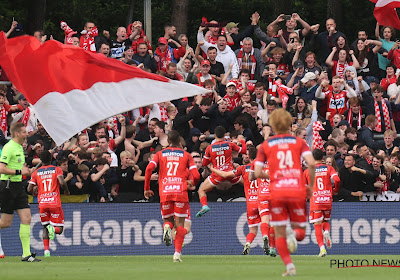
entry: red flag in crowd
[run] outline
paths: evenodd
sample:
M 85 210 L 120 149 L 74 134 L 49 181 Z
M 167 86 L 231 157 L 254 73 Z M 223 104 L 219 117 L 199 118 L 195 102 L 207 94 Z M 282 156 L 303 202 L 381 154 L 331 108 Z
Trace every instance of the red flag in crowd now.
M 379 25 L 388 26 L 390 26 L 396 29 L 400 29 L 400 20 L 398 15 L 396 9 L 400 7 L 400 0 L 370 0 L 371 2 L 376 3 L 374 11 L 374 15 Z
M 108 58 L 101 54 L 94 54 L 77 47 L 63 44 L 55 40 L 50 40 L 41 45 L 37 39 L 31 36 L 20 36 L 8 40 L 2 31 L 0 37 L 0 64 L 6 71 L 10 81 L 20 90 L 32 105 L 40 121 L 58 146 L 80 131 L 98 122 L 116 114 L 152 104 L 194 95 L 207 92 L 203 88 L 182 82 L 173 81 L 163 77 L 143 71 L 139 68 L 128 65 L 120 61 Z

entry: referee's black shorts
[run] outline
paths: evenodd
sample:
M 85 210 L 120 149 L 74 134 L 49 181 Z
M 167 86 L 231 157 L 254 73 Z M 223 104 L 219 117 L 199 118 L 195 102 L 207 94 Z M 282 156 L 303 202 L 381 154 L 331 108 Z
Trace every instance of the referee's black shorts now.
M 30 208 L 28 201 L 28 197 L 22 182 L 10 182 L 8 189 L 7 186 L 7 181 L 0 181 L 0 208 L 1 206 L 0 212 L 7 214 L 13 214 L 15 210 L 27 208 Z

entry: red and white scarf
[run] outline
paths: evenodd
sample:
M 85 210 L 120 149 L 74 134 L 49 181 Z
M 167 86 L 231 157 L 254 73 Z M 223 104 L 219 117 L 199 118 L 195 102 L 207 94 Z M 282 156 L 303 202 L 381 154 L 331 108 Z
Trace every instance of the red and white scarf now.
M 22 118 L 21 120 L 20 118 L 20 122 L 21 122 L 26 126 L 27 126 L 30 116 L 31 112 L 29 107 L 28 106 L 25 110 L 24 114 Z
M 61 29 L 63 29 L 65 34 L 65 44 L 69 44 L 72 45 L 73 43 L 72 36 L 75 34 L 77 34 L 77 32 L 73 30 L 73 29 L 69 27 L 67 23 L 63 21 L 61 21 L 60 24 Z
M 319 133 L 319 131 L 325 130 L 321 122 L 319 121 L 317 121 L 313 123 L 313 135 L 312 150 L 319 149 L 323 151 L 325 151 L 324 146 L 325 142 L 322 138 Z
M 336 67 L 336 75 L 341 76 L 339 77 L 344 78 L 344 72 L 346 67 L 350 65 L 347 62 L 343 64 L 338 61 Z
M 361 128 L 362 115 L 362 111 L 361 107 L 360 107 L 357 120 L 357 130 Z M 353 120 L 353 115 L 351 107 L 350 106 L 348 113 L 348 115 L 347 120 L 350 125 L 351 126 L 352 126 Z
M 385 129 L 387 130 L 391 129 L 390 122 L 390 117 L 389 110 L 384 100 L 381 101 L 382 105 L 383 115 L 384 119 Z M 376 126 L 375 127 L 375 131 L 380 132 L 382 132 L 382 130 L 381 113 L 379 107 L 379 106 L 377 101 L 374 102 L 375 110 L 375 115 L 378 121 Z
M 84 49 L 95 53 L 96 52 L 95 41 L 95 37 L 98 36 L 98 31 L 97 27 L 94 27 L 94 28 L 81 36 L 80 42 L 80 46 Z
M 255 73 L 256 67 L 256 60 L 254 54 L 254 47 L 249 54 L 245 53 L 244 54 L 243 48 L 241 48 L 237 58 L 239 67 L 239 69 L 246 69 L 250 70 L 250 76 L 253 81 Z
M 158 46 L 156 49 L 156 50 L 155 54 L 159 57 L 158 66 L 158 70 L 162 70 L 162 71 L 166 72 L 167 68 L 167 66 L 171 61 L 172 63 L 173 50 L 167 44 L 166 49 L 163 53 Z
M 160 108 L 161 117 L 161 121 L 166 122 L 167 122 L 168 118 L 167 111 L 165 107 L 161 107 L 160 105 L 159 109 Z
M 288 87 L 277 81 L 271 78 L 269 78 L 269 84 L 268 93 L 273 96 L 277 98 L 280 98 L 282 102 L 282 107 L 285 108 L 289 98 L 288 95 L 294 94 L 293 93 L 293 89 Z
M 118 124 L 117 119 L 117 118 L 118 117 L 114 116 L 112 118 L 112 130 L 114 134 L 114 138 L 118 137 L 119 136 L 119 132 L 117 122 Z
M 268 94 L 271 94 L 269 95 L 276 97 L 280 97 L 277 94 L 277 85 L 275 81 L 275 80 L 270 77 L 268 79 L 269 81 Z
M 3 133 L 6 137 L 7 129 L 7 113 L 4 107 L 2 108 L 1 109 L 1 113 L 0 128 L 3 132 Z

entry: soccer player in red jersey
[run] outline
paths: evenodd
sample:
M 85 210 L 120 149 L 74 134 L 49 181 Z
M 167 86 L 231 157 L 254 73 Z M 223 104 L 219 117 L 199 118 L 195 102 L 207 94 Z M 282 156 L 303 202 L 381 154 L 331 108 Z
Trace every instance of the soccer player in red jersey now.
M 323 257 L 327 255 L 325 244 L 328 249 L 332 248 L 332 243 L 329 232 L 330 228 L 329 220 L 330 220 L 332 204 L 332 185 L 334 184 L 333 194 L 337 194 L 340 186 L 340 178 L 332 166 L 327 165 L 322 162 L 323 158 L 323 153 L 320 149 L 313 150 L 313 156 L 315 160 L 316 167 L 315 168 L 315 175 L 313 191 L 310 201 L 309 221 L 314 225 L 316 238 L 320 249 L 319 257 Z M 309 184 L 310 178 L 308 170 L 304 170 L 305 184 Z
M 286 267 L 286 271 L 282 276 L 289 276 L 296 275 L 296 269 L 291 259 L 290 252 L 294 252 L 297 248 L 297 241 L 303 240 L 305 236 L 305 228 L 307 220 L 306 211 L 306 198 L 311 195 L 314 179 L 315 166 L 314 159 L 305 141 L 289 134 L 291 126 L 292 120 L 290 113 L 283 109 L 277 109 L 270 114 L 269 122 L 276 135 L 269 138 L 262 143 L 258 151 L 254 169 L 256 178 L 270 179 L 270 203 L 269 207 L 271 215 L 271 220 L 270 224 L 275 228 L 276 242 L 276 246 L 280 256 Z M 310 177 L 310 183 L 308 187 L 305 187 L 302 168 L 301 159 L 302 157 L 308 166 Z M 269 175 L 263 171 L 264 164 L 268 160 L 269 168 Z M 291 221 L 291 226 L 287 223 Z
M 236 151 L 242 154 L 246 154 L 247 150 L 246 142 L 242 139 L 241 141 L 242 147 L 230 142 L 225 141 L 224 136 L 226 131 L 224 127 L 220 126 L 217 126 L 214 131 L 215 138 L 215 142 L 207 147 L 203 159 L 203 166 L 208 166 L 211 162 L 215 169 L 228 172 L 234 169 L 232 162 L 232 151 Z M 241 180 L 241 176 L 237 176 L 230 178 L 226 179 L 222 177 L 217 175 L 216 173 L 212 173 L 201 185 L 198 192 L 202 208 L 196 215 L 196 217 L 200 217 L 207 213 L 210 209 L 207 204 L 207 199 L 206 192 L 210 191 L 216 186 L 225 181 L 229 181 L 232 185 L 236 184 Z
M 168 133 L 168 141 L 170 146 L 156 153 L 154 157 L 147 166 L 145 174 L 145 188 L 144 195 L 147 199 L 155 194 L 150 189 L 150 180 L 152 172 L 159 165 L 159 190 L 161 206 L 161 212 L 164 222 L 163 229 L 164 227 L 163 240 L 166 245 L 171 245 L 172 239 L 172 230 L 175 224 L 176 230 L 175 243 L 175 252 L 173 258 L 173 262 L 181 262 L 181 253 L 183 241 L 187 231 L 184 227 L 185 218 L 188 217 L 189 204 L 187 191 L 188 185 L 195 186 L 200 178 L 200 175 L 195 164 L 192 156 L 180 147 L 180 136 L 177 131 L 173 130 Z M 193 177 L 193 182 L 187 182 L 190 172 Z
M 50 239 L 54 239 L 56 234 L 60 234 L 63 232 L 64 220 L 64 214 L 61 206 L 60 191 L 60 184 L 63 188 L 65 194 L 69 194 L 68 186 L 64 180 L 63 171 L 58 167 L 51 165 L 51 161 L 52 157 L 49 151 L 42 151 L 40 158 L 43 165 L 32 174 L 28 187 L 28 192 L 37 193 L 41 222 L 44 227 L 43 233 L 44 253 L 44 257 L 50 257 L 49 244 Z
M 250 246 L 257 234 L 258 230 L 258 225 L 260 224 L 261 220 L 258 207 L 258 200 L 257 195 L 258 191 L 257 184 L 255 177 L 250 175 L 254 172 L 252 165 L 253 160 L 256 158 L 257 152 L 256 148 L 253 146 L 249 146 L 247 152 L 248 157 L 249 155 L 250 162 L 249 164 L 240 166 L 235 170 L 227 172 L 223 171 L 210 167 L 210 170 L 219 176 L 223 178 L 242 177 L 246 199 L 247 211 L 247 218 L 249 229 L 249 233 L 246 237 L 246 243 L 243 250 L 242 255 L 248 255 L 250 251 Z M 254 179 L 250 179 L 251 176 Z
M 276 258 L 275 237 L 274 228 L 270 224 L 269 202 L 270 198 L 270 192 L 269 188 L 270 184 L 270 180 L 262 178 L 257 178 L 258 195 L 258 208 L 261 219 L 261 223 L 260 227 L 263 238 L 264 243 L 263 247 L 265 254 L 269 255 Z M 267 174 L 269 174 L 269 167 L 267 161 L 263 167 L 263 171 Z M 254 163 L 252 167 L 254 170 Z M 255 176 L 253 172 L 252 176 Z

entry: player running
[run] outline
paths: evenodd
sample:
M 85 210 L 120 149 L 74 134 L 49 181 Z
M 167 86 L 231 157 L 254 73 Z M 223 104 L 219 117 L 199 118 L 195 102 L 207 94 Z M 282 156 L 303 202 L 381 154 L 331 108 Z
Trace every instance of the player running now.
M 200 178 L 200 175 L 195 164 L 192 156 L 180 147 L 180 136 L 177 131 L 173 130 L 168 133 L 168 141 L 170 146 L 161 151 L 157 152 L 146 168 L 145 177 L 145 188 L 144 195 L 147 199 L 155 194 L 150 189 L 150 180 L 152 172 L 159 165 L 159 190 L 161 206 L 161 213 L 164 221 L 163 230 L 163 240 L 166 245 L 171 245 L 172 241 L 172 230 L 175 224 L 176 230 L 175 243 L 175 251 L 173 258 L 173 262 L 181 262 L 181 253 L 183 241 L 187 231 L 184 226 L 185 220 L 188 215 L 189 206 L 187 190 L 189 173 L 193 176 L 193 182 L 188 183 L 191 186 L 195 186 Z
M 257 178 L 258 194 L 257 193 L 258 199 L 258 209 L 261 219 L 261 223 L 260 227 L 264 243 L 263 248 L 264 252 L 268 255 L 268 254 L 272 257 L 276 257 L 275 238 L 274 228 L 270 224 L 269 202 L 270 196 L 270 192 L 269 188 L 270 184 L 270 180 L 262 178 Z M 263 171 L 267 174 L 269 174 L 269 167 L 267 162 L 264 164 Z M 253 175 L 255 177 L 254 172 L 249 180 L 251 180 Z M 254 162 L 253 164 L 253 170 L 254 168 Z
M 315 172 L 315 177 L 313 191 L 310 201 L 309 221 L 314 225 L 316 238 L 320 249 L 319 257 L 325 257 L 327 253 L 325 246 L 329 249 L 332 247 L 332 243 L 329 232 L 330 228 L 329 220 L 330 220 L 332 204 L 332 185 L 334 184 L 333 194 L 337 194 L 340 186 L 340 178 L 332 166 L 327 165 L 322 163 L 323 155 L 323 151 L 317 149 L 312 152 L 316 163 Z M 304 175 L 306 184 L 309 184 L 310 180 L 309 171 L 305 169 Z
M 311 194 L 314 180 L 315 166 L 314 159 L 305 141 L 289 134 L 292 120 L 290 113 L 283 109 L 277 109 L 272 112 L 268 121 L 276 135 L 265 140 L 259 149 L 255 163 L 255 175 L 257 178 L 270 179 L 270 203 L 269 207 L 271 215 L 271 220 L 270 224 L 275 228 L 276 242 L 276 246 L 280 256 L 286 267 L 286 271 L 282 276 L 291 276 L 296 275 L 296 269 L 291 259 L 290 252 L 294 252 L 297 248 L 297 243 L 296 238 L 299 242 L 305 238 L 305 228 L 307 220 L 306 213 L 306 197 Z M 304 158 L 309 168 L 310 183 L 308 187 L 305 187 L 301 162 L 301 158 Z M 262 170 L 266 161 L 268 161 L 269 167 L 269 175 Z M 287 223 L 291 221 L 291 226 Z
M 42 167 L 33 172 L 28 187 L 28 192 L 37 193 L 41 222 L 44 228 L 43 231 L 44 257 L 50 257 L 49 243 L 49 239 L 53 240 L 55 238 L 55 234 L 60 234 L 63 232 L 64 220 L 64 214 L 61 206 L 60 191 L 60 185 L 62 186 L 65 194 L 69 195 L 68 187 L 65 181 L 64 182 L 63 172 L 61 168 L 51 165 L 52 156 L 49 151 L 43 151 L 40 156 L 42 163 Z
M 228 172 L 234 170 L 232 162 L 232 151 L 238 152 L 242 154 L 246 154 L 247 149 L 246 144 L 244 140 L 240 140 L 242 144 L 242 147 L 230 142 L 225 141 L 224 136 L 226 131 L 224 127 L 220 126 L 217 126 L 214 131 L 215 138 L 215 142 L 207 147 L 203 159 L 203 166 L 208 166 L 211 162 L 215 169 Z M 201 185 L 198 192 L 200 200 L 202 207 L 200 211 L 196 214 L 196 217 L 200 217 L 211 210 L 207 204 L 207 199 L 206 192 L 210 191 L 216 186 L 225 181 L 229 181 L 232 185 L 236 184 L 240 181 L 241 177 L 237 176 L 227 179 L 220 176 L 213 172 Z

